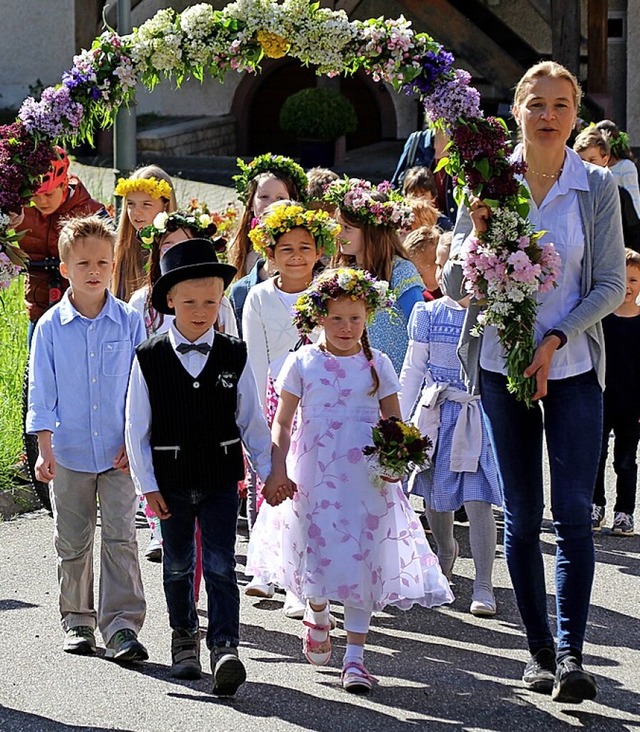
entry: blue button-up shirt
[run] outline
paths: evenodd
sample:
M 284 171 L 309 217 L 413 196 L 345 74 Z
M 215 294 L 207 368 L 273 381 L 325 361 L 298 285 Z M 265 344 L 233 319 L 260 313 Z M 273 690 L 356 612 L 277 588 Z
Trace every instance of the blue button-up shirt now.
M 51 431 L 54 456 L 63 467 L 80 472 L 100 473 L 113 467 L 114 459 L 124 444 L 125 410 L 126 394 L 135 347 L 146 338 L 142 317 L 134 309 L 107 293 L 107 301 L 98 316 L 92 319 L 83 316 L 74 308 L 66 292 L 60 302 L 44 314 L 37 323 L 31 347 L 29 375 L 29 407 L 26 420 L 27 432 Z

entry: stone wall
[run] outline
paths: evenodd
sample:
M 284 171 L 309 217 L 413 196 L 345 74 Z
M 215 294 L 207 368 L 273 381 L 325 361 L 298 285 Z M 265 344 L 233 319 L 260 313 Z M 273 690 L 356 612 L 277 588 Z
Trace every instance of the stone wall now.
M 229 156 L 235 154 L 236 144 L 236 132 L 235 119 L 232 114 L 213 117 L 200 117 L 157 127 L 142 131 L 137 133 L 137 149 L 139 154 L 147 152 L 176 156 L 195 155 L 220 155 Z

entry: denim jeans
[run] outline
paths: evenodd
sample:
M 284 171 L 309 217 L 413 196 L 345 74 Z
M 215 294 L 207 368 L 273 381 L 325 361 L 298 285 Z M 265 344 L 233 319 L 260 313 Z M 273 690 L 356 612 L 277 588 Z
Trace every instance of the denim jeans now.
M 163 585 L 168 608 L 171 628 L 187 630 L 191 633 L 197 633 L 199 625 L 194 594 L 195 549 L 195 526 L 197 517 L 201 531 L 203 574 L 207 593 L 208 611 L 207 645 L 209 649 L 221 646 L 239 646 L 239 616 L 240 600 L 235 571 L 235 546 L 238 505 L 237 482 L 228 486 L 218 487 L 196 504 L 172 495 L 165 496 L 171 516 L 162 521 L 163 551 Z
M 505 554 L 520 613 L 525 627 L 530 650 L 534 653 L 541 648 L 554 646 L 547 613 L 546 590 L 540 536 L 544 504 L 542 456 L 543 429 L 546 438 L 551 478 L 551 509 L 556 538 L 556 601 L 558 652 L 582 651 L 595 564 L 591 522 L 591 505 L 600 452 L 602 431 L 602 394 L 594 370 L 567 379 L 548 381 L 548 395 L 542 400 L 543 411 L 538 404 L 529 409 L 506 390 L 506 376 L 481 370 L 481 397 L 504 486 L 505 538 Z
M 613 512 L 622 512 L 630 515 L 634 514 L 638 470 L 636 458 L 638 445 L 640 438 L 640 427 L 637 416 L 633 414 L 617 414 L 608 408 L 605 399 L 603 439 L 598 474 L 594 494 L 593 503 L 602 506 L 606 506 L 605 485 L 605 474 L 610 432 L 614 431 L 613 460 L 613 465 L 616 476 L 616 500 Z

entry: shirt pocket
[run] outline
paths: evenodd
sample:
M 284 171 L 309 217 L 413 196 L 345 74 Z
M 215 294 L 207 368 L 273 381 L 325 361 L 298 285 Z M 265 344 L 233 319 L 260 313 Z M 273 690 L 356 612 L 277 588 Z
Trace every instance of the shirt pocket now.
M 125 376 L 129 374 L 131 368 L 132 350 L 132 342 L 128 340 L 126 341 L 114 341 L 102 343 L 102 365 L 104 376 Z

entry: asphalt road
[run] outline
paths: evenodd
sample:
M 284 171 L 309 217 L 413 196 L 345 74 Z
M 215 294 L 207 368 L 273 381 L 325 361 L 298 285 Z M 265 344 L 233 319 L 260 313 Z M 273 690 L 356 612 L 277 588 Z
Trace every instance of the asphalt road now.
M 599 680 L 598 700 L 580 705 L 560 705 L 524 689 L 520 681 L 526 650 L 502 554 L 498 554 L 494 575 L 500 614 L 494 619 L 476 619 L 468 613 L 472 573 L 467 526 L 455 525 L 462 552 L 454 570 L 456 601 L 450 607 L 376 613 L 365 660 L 380 682 L 368 697 L 353 697 L 342 690 L 338 678 L 345 637 L 340 606 L 333 610 L 340 624 L 334 635 L 334 654 L 330 666 L 317 672 L 301 656 L 301 622 L 286 619 L 281 611 L 283 595 L 260 601 L 241 596 L 242 654 L 249 677 L 233 701 L 216 699 L 208 693 L 211 681 L 207 659 L 204 665 L 205 675 L 201 681 L 178 682 L 168 677 L 170 636 L 162 594 L 160 566 L 141 560 L 149 610 L 141 638 L 150 651 L 150 661 L 135 667 L 123 668 L 101 657 L 75 657 L 62 653 L 62 634 L 58 622 L 51 519 L 42 511 L 0 524 L 0 731 L 45 732 L 114 730 L 144 732 L 226 730 L 312 730 L 326 732 L 427 729 L 433 732 L 505 730 L 640 730 L 639 537 L 620 538 L 604 533 L 596 538 L 597 570 L 586 648 L 586 663 Z M 550 607 L 553 612 L 552 579 L 553 536 L 547 524 L 542 540 L 548 570 Z M 237 545 L 240 583 L 248 541 L 241 525 Z M 141 553 L 147 543 L 148 531 L 141 523 L 138 533 Z M 206 628 L 206 604 L 200 599 L 201 625 Z

